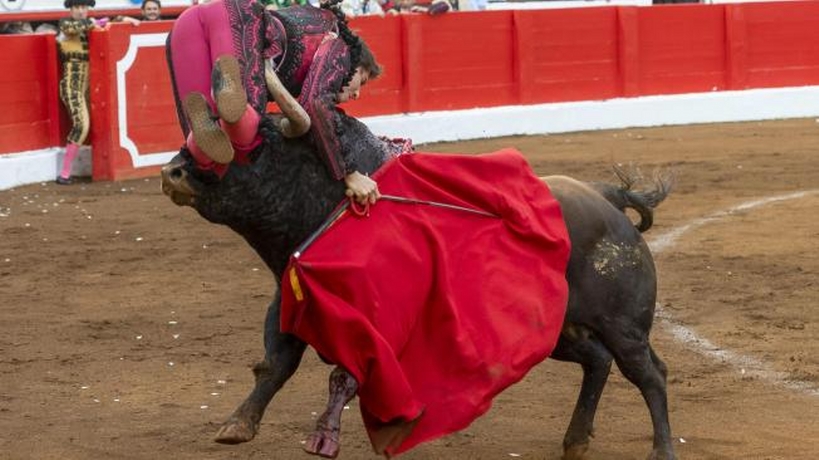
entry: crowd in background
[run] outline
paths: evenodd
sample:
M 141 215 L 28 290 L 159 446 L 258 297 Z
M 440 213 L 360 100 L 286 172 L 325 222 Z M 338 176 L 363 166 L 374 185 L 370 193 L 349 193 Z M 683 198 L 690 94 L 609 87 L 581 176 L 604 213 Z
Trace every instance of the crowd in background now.
M 40 33 L 48 33 L 59 34 L 59 28 L 56 21 L 31 22 L 21 21 L 9 21 L 7 22 L 0 22 L 0 34 L 17 34 Z M 137 26 L 143 21 L 155 21 L 163 19 L 161 12 L 161 0 L 143 0 L 140 7 L 141 13 L 141 18 L 134 18 L 126 16 L 116 16 L 110 20 L 116 22 L 128 23 Z
M 487 0 L 344 0 L 341 5 L 345 14 L 350 17 L 366 15 L 376 15 L 380 16 L 413 13 L 427 13 L 431 15 L 435 15 L 455 10 L 479 10 L 485 8 Z M 4 21 L 0 17 L 0 34 L 59 33 L 56 21 L 29 22 L 23 21 Z M 162 16 L 161 0 L 144 0 L 141 5 L 141 16 L 137 18 L 126 16 L 117 16 L 111 19 L 112 22 L 128 23 L 137 26 L 144 21 L 154 21 L 174 18 Z M 293 5 L 303 5 L 308 3 L 318 6 L 318 0 L 257 0 L 270 8 L 283 8 Z M 201 0 L 197 3 L 206 3 L 208 0 Z

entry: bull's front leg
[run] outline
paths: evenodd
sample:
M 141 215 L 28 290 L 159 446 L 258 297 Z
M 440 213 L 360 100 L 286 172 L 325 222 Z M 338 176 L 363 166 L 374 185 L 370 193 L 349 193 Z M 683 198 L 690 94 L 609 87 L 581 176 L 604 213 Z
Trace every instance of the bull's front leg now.
M 215 441 L 220 443 L 235 444 L 252 440 L 258 432 L 259 425 L 267 406 L 274 396 L 294 373 L 300 364 L 307 344 L 294 336 L 280 332 L 280 315 L 281 297 L 278 291 L 273 301 L 269 306 L 265 322 L 264 340 L 265 344 L 265 360 L 255 365 L 253 371 L 255 375 L 255 385 L 251 393 L 239 406 L 217 432 Z
M 358 388 L 358 383 L 352 375 L 340 367 L 336 367 L 330 375 L 329 386 L 329 397 L 326 410 L 318 419 L 315 430 L 307 439 L 303 449 L 308 453 L 328 458 L 334 458 L 338 455 L 340 448 L 340 440 L 341 418 L 345 405 L 356 395 Z

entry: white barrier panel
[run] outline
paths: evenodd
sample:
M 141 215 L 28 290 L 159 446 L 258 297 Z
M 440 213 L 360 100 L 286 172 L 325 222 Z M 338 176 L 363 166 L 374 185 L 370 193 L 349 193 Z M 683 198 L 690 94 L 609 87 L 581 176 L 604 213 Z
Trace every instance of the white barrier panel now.
M 54 182 L 61 168 L 65 148 L 57 147 L 47 149 L 13 154 L 0 155 L 0 191 L 23 185 L 41 182 Z M 91 148 L 84 145 L 80 150 L 77 158 L 72 165 L 72 176 L 91 176 Z
M 800 87 L 653 96 L 590 101 L 511 106 L 465 110 L 432 112 L 362 118 L 374 133 L 391 137 L 411 138 L 415 144 L 520 135 L 530 135 L 641 127 L 813 117 L 819 116 L 819 86 Z

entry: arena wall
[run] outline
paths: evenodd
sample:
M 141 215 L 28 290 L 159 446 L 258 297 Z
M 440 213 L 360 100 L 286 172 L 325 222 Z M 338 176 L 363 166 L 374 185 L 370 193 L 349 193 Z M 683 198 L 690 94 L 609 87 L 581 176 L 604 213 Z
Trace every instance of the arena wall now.
M 386 70 L 384 76 L 367 87 L 361 100 L 345 105 L 347 112 L 363 118 L 377 134 L 412 138 L 418 143 L 520 134 L 551 133 L 610 128 L 819 116 L 819 33 L 819 1 L 706 5 L 621 6 L 565 9 L 465 12 L 433 17 L 418 15 L 356 18 L 352 24 L 371 45 Z M 113 180 L 151 175 L 174 154 L 183 140 L 177 126 L 163 46 L 171 21 L 138 26 L 116 25 L 106 32 L 94 32 L 91 37 L 92 173 L 94 180 Z M 46 36 L 2 37 L 0 47 L 16 50 L 0 58 L 19 72 L 5 72 L 0 87 L 0 166 L 0 189 L 55 177 L 65 125 L 56 91 L 58 68 L 53 37 Z

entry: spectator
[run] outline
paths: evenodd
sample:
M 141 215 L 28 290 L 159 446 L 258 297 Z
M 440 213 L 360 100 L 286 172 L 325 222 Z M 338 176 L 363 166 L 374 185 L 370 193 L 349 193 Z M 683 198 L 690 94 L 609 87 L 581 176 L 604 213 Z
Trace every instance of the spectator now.
M 143 0 L 141 6 L 142 17 L 141 20 L 125 16 L 116 16 L 113 21 L 118 22 L 126 22 L 138 27 L 142 21 L 154 21 L 161 20 L 161 5 L 160 0 Z
M 21 21 L 13 21 L 9 22 L 0 22 L 0 34 L 22 34 L 33 33 L 32 27 L 30 23 Z
M 161 19 L 161 5 L 160 0 L 143 0 L 141 7 L 143 21 L 156 21 Z
M 89 84 L 88 73 L 89 61 L 88 34 L 90 30 L 101 28 L 107 24 L 107 19 L 95 20 L 88 17 L 89 9 L 95 7 L 95 0 L 65 0 L 64 5 L 69 11 L 69 17 L 59 20 L 59 28 L 61 35 L 58 40 L 59 53 L 63 68 L 63 74 L 59 84 L 60 98 L 70 114 L 72 126 L 67 138 L 67 142 L 61 171 L 56 180 L 57 184 L 66 185 L 71 183 L 71 168 L 81 146 L 86 140 L 90 125 L 87 97 Z
M 387 12 L 393 14 L 426 13 L 430 15 L 438 15 L 453 10 L 452 4 L 447 0 L 433 0 L 430 2 L 426 2 L 423 0 L 397 0 L 393 8 Z
M 350 17 L 368 15 L 373 15 L 384 16 L 384 12 L 378 0 L 343 0 L 340 5 L 340 7 L 345 16 Z
M 381 8 L 385 13 L 392 9 L 394 9 L 395 5 L 393 0 L 377 0 Z
M 59 29 L 57 25 L 45 22 L 40 24 L 35 28 L 34 33 L 39 34 L 55 34 L 55 35 L 59 34 Z

